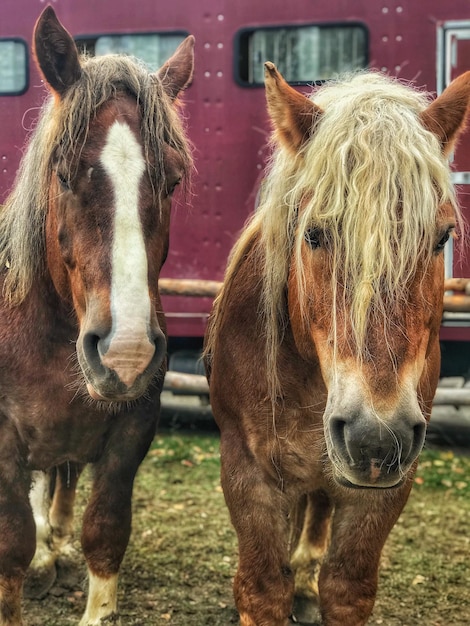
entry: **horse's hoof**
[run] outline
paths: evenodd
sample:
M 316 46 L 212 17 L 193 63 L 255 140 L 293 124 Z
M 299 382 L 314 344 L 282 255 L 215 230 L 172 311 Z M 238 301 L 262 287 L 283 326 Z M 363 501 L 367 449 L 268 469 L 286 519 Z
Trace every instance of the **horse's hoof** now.
M 56 568 L 54 564 L 47 567 L 36 568 L 28 570 L 23 589 L 23 593 L 26 598 L 33 599 L 40 599 L 44 598 L 52 587 L 56 580 L 57 574 Z
M 321 626 L 321 618 L 318 606 L 315 599 L 298 596 L 296 596 L 294 600 L 294 608 L 291 620 L 291 624 L 298 624 L 302 626 Z
M 109 625 L 116 626 L 121 626 L 121 621 L 119 616 L 117 613 L 113 613 L 105 617 L 97 618 L 97 620 L 93 619 L 88 619 L 85 615 L 82 619 L 79 624 L 79 626 L 105 626 Z
M 299 621 L 294 615 L 290 617 L 289 618 L 288 622 L 289 626 L 321 626 L 321 622 L 317 621 L 313 622 L 307 622 Z

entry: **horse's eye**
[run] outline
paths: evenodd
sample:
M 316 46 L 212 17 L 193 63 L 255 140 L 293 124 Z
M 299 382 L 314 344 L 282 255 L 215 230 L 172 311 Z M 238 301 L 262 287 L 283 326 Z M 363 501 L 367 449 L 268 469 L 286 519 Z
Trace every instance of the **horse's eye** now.
M 435 253 L 437 254 L 443 251 L 445 246 L 445 245 L 449 239 L 452 231 L 452 229 L 448 229 L 438 242 L 435 248 Z
M 167 192 L 169 196 L 171 196 L 175 190 L 178 185 L 180 184 L 181 180 L 182 179 L 177 179 L 177 180 L 170 184 L 168 186 Z
M 321 244 L 321 231 L 316 228 L 311 228 L 306 231 L 304 235 L 305 240 L 312 249 L 320 248 Z
M 69 178 L 57 171 L 56 170 L 56 175 L 59 183 L 62 189 L 62 190 L 66 191 L 70 190 L 70 183 Z

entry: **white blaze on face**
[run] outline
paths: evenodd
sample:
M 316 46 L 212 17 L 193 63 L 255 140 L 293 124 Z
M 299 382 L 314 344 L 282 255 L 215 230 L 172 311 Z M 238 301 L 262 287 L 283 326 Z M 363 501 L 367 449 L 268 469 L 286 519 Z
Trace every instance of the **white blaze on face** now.
M 138 375 L 144 371 L 154 354 L 155 347 L 148 337 L 151 306 L 148 285 L 148 263 L 139 212 L 139 193 L 140 183 L 145 170 L 145 163 L 141 147 L 128 125 L 116 121 L 109 130 L 106 144 L 101 155 L 101 163 L 110 179 L 114 197 L 115 217 L 113 243 L 111 257 L 112 268 L 111 287 L 111 307 L 112 321 L 111 340 L 108 351 L 102 357 L 103 364 L 116 372 L 121 380 L 129 387 L 133 384 Z

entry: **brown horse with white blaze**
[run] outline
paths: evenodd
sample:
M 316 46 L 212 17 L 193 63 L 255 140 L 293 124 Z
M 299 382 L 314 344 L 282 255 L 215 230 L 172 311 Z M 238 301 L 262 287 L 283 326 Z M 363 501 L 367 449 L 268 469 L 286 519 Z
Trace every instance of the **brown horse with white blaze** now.
M 260 205 L 232 251 L 222 291 L 216 299 L 207 334 L 205 354 L 212 408 L 221 432 L 222 486 L 239 542 L 239 562 L 233 588 L 242 626 L 286 626 L 293 614 L 297 621 L 335 626 L 363 626 L 368 620 L 375 601 L 380 556 L 385 540 L 407 501 L 424 438 L 440 368 L 439 331 L 442 312 L 445 243 L 461 221 L 446 158 L 465 122 L 470 94 L 470 72 L 457 79 L 433 102 L 424 94 L 375 72 L 359 74 L 323 86 L 309 99 L 288 85 L 271 62 L 264 66 L 268 108 L 274 128 L 273 154 L 264 183 Z
M 77 478 L 83 465 L 90 462 L 94 473 L 92 491 L 84 516 L 81 541 L 89 572 L 89 595 L 81 626 L 117 622 L 117 578 L 131 530 L 131 497 L 135 474 L 153 439 L 159 412 L 160 394 L 166 367 L 166 333 L 157 280 L 167 254 L 172 193 L 177 184 L 186 178 L 193 163 L 178 111 L 176 98 L 192 78 L 194 38 L 188 37 L 155 75 L 131 58 L 115 55 L 98 58 L 81 58 L 73 40 L 49 6 L 42 12 L 34 31 L 35 57 L 52 97 L 42 107 L 40 118 L 25 151 L 14 188 L 0 214 L 0 451 L 0 625 L 21 626 L 21 591 L 28 567 L 38 547 L 32 566 L 39 576 L 53 571 L 59 540 L 69 533 Z M 50 511 L 47 481 L 31 479 L 56 468 L 56 489 Z

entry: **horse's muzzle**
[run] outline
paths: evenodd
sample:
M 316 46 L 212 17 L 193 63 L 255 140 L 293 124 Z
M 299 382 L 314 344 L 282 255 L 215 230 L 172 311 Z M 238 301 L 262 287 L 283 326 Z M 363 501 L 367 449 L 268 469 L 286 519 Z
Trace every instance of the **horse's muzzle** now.
M 424 443 L 426 428 L 425 419 L 419 410 L 411 410 L 397 415 L 385 422 L 380 416 L 362 411 L 354 411 L 345 415 L 335 413 L 330 415 L 325 429 L 328 453 L 333 465 L 335 480 L 343 486 L 359 488 L 389 488 L 398 486 L 402 483 L 421 450 Z
M 108 341 L 107 336 L 89 330 L 79 337 L 77 344 L 77 352 L 79 363 L 85 379 L 88 392 L 92 399 L 109 402 L 120 402 L 136 400 L 145 393 L 166 356 L 167 345 L 165 335 L 158 327 L 147 340 L 133 343 L 123 340 L 112 344 Z

